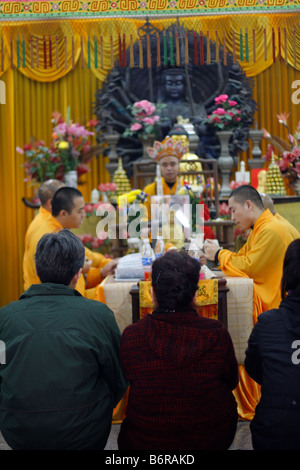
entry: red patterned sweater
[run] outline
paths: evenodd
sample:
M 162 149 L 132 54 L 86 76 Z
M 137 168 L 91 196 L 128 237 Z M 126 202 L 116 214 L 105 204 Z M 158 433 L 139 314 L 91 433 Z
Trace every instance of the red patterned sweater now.
M 122 423 L 118 441 L 120 449 L 176 450 L 227 449 L 233 440 L 237 422 L 237 406 L 232 391 L 238 384 L 238 367 L 230 335 L 222 323 L 199 316 L 195 310 L 176 313 L 166 313 L 158 309 L 138 322 L 129 326 L 124 330 L 121 340 L 121 359 L 124 372 L 130 383 L 130 390 L 126 417 Z

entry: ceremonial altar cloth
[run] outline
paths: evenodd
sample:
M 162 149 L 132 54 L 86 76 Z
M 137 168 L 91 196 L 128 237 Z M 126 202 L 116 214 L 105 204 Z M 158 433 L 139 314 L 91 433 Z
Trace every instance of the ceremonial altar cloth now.
M 218 319 L 218 279 L 213 279 L 209 280 L 203 280 L 199 281 L 196 302 L 196 309 L 201 316 L 203 316 L 214 319 Z M 147 314 L 152 312 L 154 308 L 154 304 L 152 303 L 151 292 L 151 281 L 141 281 L 139 284 L 140 314 L 140 318 L 142 318 Z

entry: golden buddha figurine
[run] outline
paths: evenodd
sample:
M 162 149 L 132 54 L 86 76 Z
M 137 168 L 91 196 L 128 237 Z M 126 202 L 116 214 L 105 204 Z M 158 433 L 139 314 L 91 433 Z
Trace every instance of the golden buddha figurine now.
M 258 181 L 257 191 L 260 193 L 265 193 L 266 185 L 266 180 L 267 172 L 266 170 L 262 170 L 258 173 L 257 177 Z

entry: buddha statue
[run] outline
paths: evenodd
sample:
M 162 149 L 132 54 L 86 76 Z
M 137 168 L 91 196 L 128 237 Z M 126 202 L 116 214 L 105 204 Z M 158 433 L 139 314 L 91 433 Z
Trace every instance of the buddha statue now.
M 159 113 L 162 119 L 161 125 L 161 129 L 164 136 L 168 134 L 173 125 L 176 123 L 178 116 L 182 116 L 184 118 L 195 118 L 198 120 L 205 118 L 207 113 L 203 103 L 195 103 L 192 97 L 190 99 L 187 95 L 186 73 L 184 69 L 180 68 L 170 68 L 163 71 L 161 77 L 161 86 L 160 90 L 161 96 L 158 101 L 164 103 L 165 106 Z

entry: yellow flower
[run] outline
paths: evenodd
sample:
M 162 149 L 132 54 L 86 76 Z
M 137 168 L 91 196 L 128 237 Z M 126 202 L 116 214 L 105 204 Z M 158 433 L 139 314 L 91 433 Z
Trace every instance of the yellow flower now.
M 187 191 L 185 187 L 181 187 L 178 192 L 179 195 L 183 195 L 187 194 Z
M 69 143 L 65 141 L 61 141 L 58 145 L 58 148 L 62 150 L 65 149 L 69 148 Z
M 124 204 L 126 198 L 126 203 L 129 204 L 133 202 L 136 198 L 137 195 L 141 193 L 141 190 L 139 189 L 136 190 L 133 190 L 127 193 L 124 193 L 118 197 L 117 202 L 120 206 L 120 201 L 124 202 L 122 203 Z

